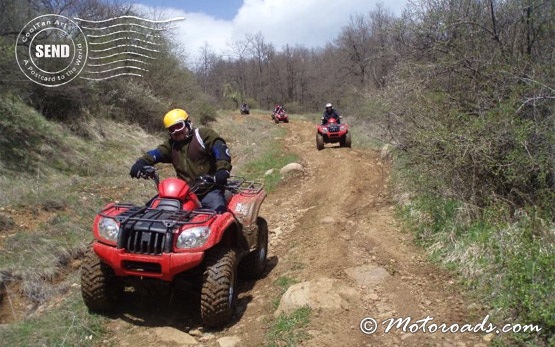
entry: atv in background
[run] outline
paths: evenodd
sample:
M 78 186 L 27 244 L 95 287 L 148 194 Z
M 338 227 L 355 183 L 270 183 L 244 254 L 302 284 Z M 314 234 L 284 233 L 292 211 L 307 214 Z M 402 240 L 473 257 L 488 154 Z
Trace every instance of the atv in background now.
M 318 150 L 323 150 L 325 143 L 339 143 L 341 147 L 351 147 L 351 135 L 348 124 L 344 123 L 338 123 L 335 118 L 330 118 L 327 124 L 321 124 L 317 126 L 316 139 L 316 146 Z
M 250 114 L 250 110 L 248 105 L 245 103 L 243 103 L 240 108 L 240 112 L 242 115 L 246 115 Z
M 218 327 L 227 323 L 231 318 L 234 310 L 237 293 L 237 276 L 254 280 L 262 275 L 267 261 L 268 243 L 268 227 L 264 218 L 258 216 L 260 207 L 266 195 L 262 183 L 251 181 L 238 177 L 231 177 L 228 184 L 221 188 L 226 189 L 227 211 L 220 214 L 213 210 L 202 209 L 196 193 L 214 186 L 214 179 L 210 176 L 203 176 L 190 185 L 178 178 L 168 178 L 160 181 L 154 166 L 147 166 L 141 172 L 141 178 L 154 179 L 159 193 L 145 205 L 109 203 L 95 217 L 93 227 L 94 242 L 82 265 L 81 280 L 81 289 L 84 302 L 91 311 L 111 311 L 116 307 L 126 287 L 137 287 L 152 281 L 178 286 L 185 281 L 200 290 L 200 315 L 205 327 Z
M 274 113 L 272 113 L 272 118 L 277 125 L 280 121 L 286 123 L 288 123 L 289 122 L 288 115 L 284 109 L 282 112 Z

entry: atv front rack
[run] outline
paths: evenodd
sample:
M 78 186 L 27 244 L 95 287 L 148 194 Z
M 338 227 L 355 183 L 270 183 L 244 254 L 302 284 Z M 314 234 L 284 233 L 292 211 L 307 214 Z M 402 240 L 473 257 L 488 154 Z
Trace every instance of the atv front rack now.
M 115 219 L 118 223 L 123 224 L 130 222 L 154 222 L 161 223 L 167 228 L 172 228 L 176 226 L 181 226 L 187 224 L 203 224 L 212 218 L 217 212 L 210 209 L 196 209 L 191 211 L 177 210 L 172 211 L 156 209 L 145 206 L 139 206 L 131 204 L 120 203 L 109 206 L 98 213 L 98 214 L 103 217 Z M 116 216 L 107 214 L 108 209 L 117 211 L 125 209 L 126 210 Z M 201 219 L 195 219 L 199 216 L 205 217 Z

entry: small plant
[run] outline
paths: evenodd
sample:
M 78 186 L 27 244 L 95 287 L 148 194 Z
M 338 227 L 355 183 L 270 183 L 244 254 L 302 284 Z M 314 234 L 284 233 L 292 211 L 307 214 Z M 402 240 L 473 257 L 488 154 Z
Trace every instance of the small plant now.
M 302 330 L 309 324 L 310 320 L 311 308 L 307 306 L 298 309 L 289 314 L 282 314 L 278 316 L 271 326 L 267 335 L 267 342 L 268 346 L 295 346 L 303 340 L 308 338 L 309 334 Z

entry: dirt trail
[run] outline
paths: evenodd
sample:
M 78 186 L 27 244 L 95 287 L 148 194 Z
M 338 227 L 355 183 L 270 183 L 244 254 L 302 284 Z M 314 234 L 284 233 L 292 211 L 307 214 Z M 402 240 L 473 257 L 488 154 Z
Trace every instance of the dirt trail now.
M 452 278 L 425 260 L 423 251 L 413 246 L 410 235 L 401 232 L 393 216 L 393 205 L 390 199 L 388 164 L 381 161 L 379 153 L 367 150 L 343 148 L 328 144 L 324 150 L 318 151 L 315 144 L 315 125 L 309 122 L 293 119 L 290 123 L 275 125 L 286 128 L 287 134 L 282 140 L 285 150 L 297 154 L 305 170 L 304 175 L 290 178 L 269 195 L 263 205 L 261 215 L 267 219 L 270 231 L 270 264 L 264 278 L 252 283 L 241 283 L 238 312 L 231 325 L 220 331 L 204 331 L 198 320 L 183 312 L 191 307 L 190 302 L 168 304 L 168 309 L 162 307 L 140 308 L 116 315 L 108 328 L 114 332 L 113 337 L 106 341 L 105 345 L 167 345 L 186 344 L 185 338 L 168 336 L 174 333 L 190 336 L 193 346 L 218 346 L 226 340 L 237 341 L 237 346 L 263 346 L 274 308 L 272 304 L 280 294 L 276 281 L 284 276 L 299 282 L 312 281 L 324 278 L 336 280 L 355 291 L 356 298 L 350 297 L 340 309 L 317 308 L 312 310 L 309 326 L 305 330 L 310 335 L 299 344 L 305 346 L 485 346 L 484 334 L 456 333 L 410 333 L 395 329 L 386 334 L 382 322 L 387 319 L 412 317 L 413 322 L 431 316 L 436 324 L 479 324 L 483 318 L 478 312 L 469 312 L 470 302 L 464 300 Z M 364 317 L 373 317 L 380 325 L 373 335 L 364 335 L 358 327 Z M 369 270 L 367 277 L 361 281 L 346 272 L 359 267 Z

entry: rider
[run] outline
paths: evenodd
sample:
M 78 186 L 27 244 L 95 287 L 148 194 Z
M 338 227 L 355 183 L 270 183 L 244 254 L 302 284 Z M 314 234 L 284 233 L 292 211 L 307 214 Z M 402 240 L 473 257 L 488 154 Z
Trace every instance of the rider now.
M 277 104 L 276 103 L 273 113 L 273 115 L 280 114 L 282 114 L 284 111 L 283 107 L 281 105 Z
M 340 121 L 340 115 L 333 109 L 333 105 L 331 103 L 327 103 L 325 106 L 325 110 L 322 116 L 321 120 L 323 125 L 327 124 L 329 119 L 334 117 L 336 121 L 339 125 Z
M 209 208 L 221 213 L 226 210 L 224 191 L 221 187 L 226 185 L 232 168 L 230 153 L 225 141 L 213 130 L 205 127 L 197 128 L 193 127 L 189 116 L 184 109 L 172 109 L 164 115 L 163 122 L 169 133 L 169 138 L 155 149 L 148 151 L 131 166 L 130 174 L 131 178 L 139 178 L 143 167 L 160 163 L 172 163 L 178 177 L 190 183 L 196 178 L 203 175 L 214 175 L 216 185 L 208 191 L 198 195 L 203 208 Z

